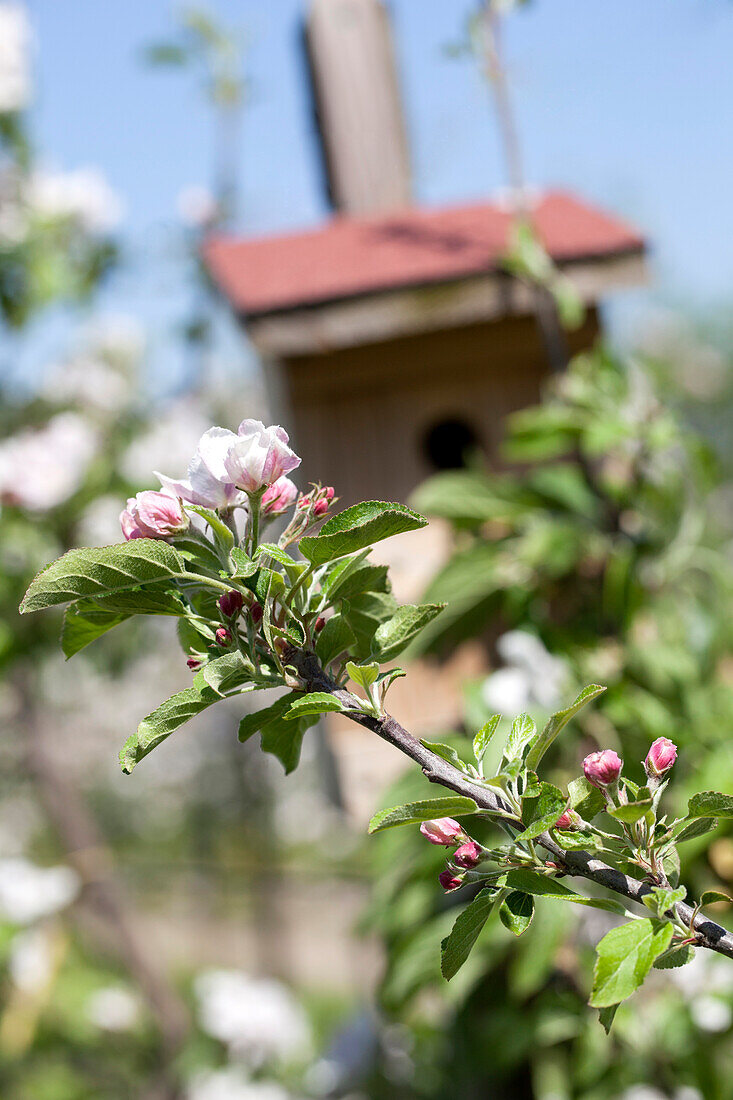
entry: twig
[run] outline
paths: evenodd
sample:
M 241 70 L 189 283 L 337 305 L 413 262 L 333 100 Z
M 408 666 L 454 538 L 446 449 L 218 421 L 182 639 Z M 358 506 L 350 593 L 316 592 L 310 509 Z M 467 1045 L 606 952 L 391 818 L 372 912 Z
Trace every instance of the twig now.
M 290 648 L 284 655 L 285 663 L 294 667 L 307 690 L 328 692 L 350 708 L 347 717 L 376 734 L 416 762 L 429 780 L 474 800 L 479 808 L 495 813 L 511 814 L 511 809 L 499 796 L 473 782 L 455 767 L 428 749 L 388 713 L 379 718 L 352 709 L 364 702 L 335 683 L 323 670 L 315 654 Z M 547 832 L 536 839 L 569 876 L 578 877 L 591 881 L 638 904 L 652 889 L 652 885 L 624 874 L 588 853 L 581 851 L 565 851 Z M 675 907 L 676 914 L 685 925 L 694 929 L 698 945 L 733 958 L 733 934 L 695 911 L 693 906 L 680 901 Z M 521 828 L 521 823 L 515 818 L 516 825 Z

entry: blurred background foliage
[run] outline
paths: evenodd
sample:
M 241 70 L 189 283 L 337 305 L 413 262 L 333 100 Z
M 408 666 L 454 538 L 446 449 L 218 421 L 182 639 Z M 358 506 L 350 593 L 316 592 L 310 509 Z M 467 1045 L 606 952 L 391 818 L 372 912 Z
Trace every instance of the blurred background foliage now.
M 448 987 L 439 976 L 439 947 L 465 891 L 445 898 L 436 884 L 442 856 L 414 833 L 396 830 L 365 843 L 342 812 L 326 740 L 314 733 L 297 776 L 286 783 L 269 758 L 236 743 L 238 713 L 180 735 L 180 749 L 125 781 L 117 772 L 116 744 L 161 695 L 188 682 L 176 641 L 150 624 L 130 624 L 77 660 L 72 676 L 58 653 L 58 617 L 18 618 L 15 608 L 31 574 L 70 545 L 115 542 L 123 499 L 149 484 L 151 469 L 182 470 L 195 440 L 209 424 L 265 413 L 258 390 L 238 382 L 237 403 L 213 371 L 202 380 L 212 307 L 205 287 L 192 285 L 190 318 L 175 336 L 192 365 L 186 386 L 165 404 L 154 404 L 146 387 L 147 336 L 134 321 L 99 314 L 99 291 L 124 256 L 117 239 L 120 203 L 102 175 L 90 170 L 47 171 L 34 147 L 27 115 L 28 82 L 18 73 L 0 83 L 0 334 L 28 335 L 43 312 L 63 306 L 80 322 L 65 355 L 48 369 L 34 394 L 0 393 L 0 710 L 3 720 L 0 781 L 0 1094 L 8 1100 L 295 1100 L 304 1096 L 379 1100 L 617 1100 L 728 1100 L 733 1069 L 733 981 L 724 960 L 709 959 L 659 977 L 619 1011 L 610 1040 L 586 1005 L 592 945 L 607 928 L 602 914 L 574 918 L 546 903 L 521 942 L 491 923 L 466 966 Z M 724 317 L 688 318 L 670 313 L 643 334 L 636 356 L 623 360 L 603 346 L 551 381 L 542 404 L 507 423 L 504 470 L 490 472 L 479 455 L 466 455 L 466 469 L 438 475 L 417 492 L 413 505 L 452 528 L 453 551 L 425 595 L 451 604 L 428 638 L 429 659 L 439 660 L 466 642 L 481 643 L 493 672 L 466 687 L 465 725 L 435 735 L 459 745 L 495 710 L 530 710 L 538 719 L 585 681 L 605 682 L 609 690 L 555 748 L 549 779 L 562 784 L 577 774 L 583 753 L 607 745 L 640 762 L 652 738 L 671 735 L 682 749 L 670 798 L 681 803 L 692 788 L 732 787 L 729 740 L 733 707 L 730 604 L 733 453 L 730 322 Z M 212 109 L 221 111 L 212 196 L 190 195 L 180 255 L 195 256 L 201 233 L 228 220 L 237 195 L 227 143 L 245 88 L 232 38 L 191 10 L 178 36 L 150 48 L 152 62 L 203 66 Z M 733 886 L 733 839 L 720 832 L 690 843 L 683 881 L 692 889 Z M 385 806 L 424 794 L 427 781 L 410 771 L 380 798 Z M 0 30 L 23 37 L 16 5 L 3 4 Z

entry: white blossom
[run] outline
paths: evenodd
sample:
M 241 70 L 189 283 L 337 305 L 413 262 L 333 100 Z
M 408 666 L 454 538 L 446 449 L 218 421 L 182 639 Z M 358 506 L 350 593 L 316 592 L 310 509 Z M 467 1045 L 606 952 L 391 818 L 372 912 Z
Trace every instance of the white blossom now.
M 31 92 L 30 61 L 31 30 L 25 6 L 17 0 L 4 0 L 0 5 L 0 113 L 23 110 L 28 104 Z
M 266 1081 L 251 1082 L 242 1067 L 228 1067 L 223 1069 L 201 1072 L 192 1080 L 187 1093 L 187 1100 L 294 1100 L 290 1093 L 277 1083 Z
M 44 427 L 36 430 L 28 429 L 0 441 L 0 500 L 34 511 L 44 511 L 63 503 L 79 488 L 89 463 L 95 452 L 98 441 L 96 432 L 84 418 L 74 413 L 61 413 L 51 418 Z
M 690 1006 L 690 1010 L 693 1020 L 701 1030 L 714 1033 L 724 1031 L 730 1027 L 733 1017 L 730 1005 L 719 997 L 708 995 L 693 998 Z
M 86 1002 L 86 1013 L 91 1022 L 101 1029 L 113 1032 L 121 1032 L 128 1031 L 135 1027 L 140 1017 L 141 1008 L 139 1000 L 132 991 L 123 986 L 108 986 L 94 992 Z
M 497 711 L 514 714 L 528 710 L 533 704 L 550 710 L 561 701 L 567 675 L 567 667 L 564 661 L 551 655 L 540 640 L 530 633 L 520 630 L 504 633 L 497 642 L 497 649 L 506 666 L 489 675 L 484 684 L 482 694 L 487 706 Z
M 198 1000 L 200 1025 L 206 1033 L 228 1045 L 232 1054 L 257 1067 L 269 1062 L 293 1058 L 308 1051 L 310 1039 L 309 1027 L 305 1014 L 285 986 L 275 980 L 251 978 L 240 970 L 208 970 L 197 977 L 194 988 Z
M 76 222 L 86 231 L 93 234 L 109 232 L 117 226 L 122 216 L 122 203 L 100 171 L 92 166 L 66 172 L 37 169 L 31 176 L 25 196 L 28 206 L 37 217 L 52 221 L 70 219 Z
M 47 928 L 39 927 L 24 931 L 14 937 L 11 944 L 8 962 L 9 974 L 16 987 L 26 993 L 32 994 L 44 989 L 53 975 L 55 958 L 53 934 Z
M 155 474 L 159 479 L 163 488 L 191 503 L 210 508 L 230 507 L 244 501 L 245 497 L 234 484 L 225 467 L 225 459 L 231 446 L 232 439 L 236 440 L 234 433 L 219 427 L 213 427 L 204 433 L 188 466 L 188 475 L 186 479 L 175 480 L 156 471 Z
M 185 467 L 189 460 L 191 451 L 190 440 L 200 438 L 206 430 L 207 424 L 197 407 L 190 401 L 178 401 L 155 416 L 148 429 L 131 443 L 123 455 L 120 466 L 122 474 L 135 485 L 145 485 L 149 483 L 151 471 L 167 465 L 171 468 Z
M 201 185 L 191 185 L 181 190 L 176 201 L 177 212 L 184 223 L 193 228 L 205 227 L 214 221 L 218 212 L 218 206 L 215 198 L 209 189 Z
M 64 866 L 42 868 L 23 858 L 0 859 L 0 915 L 17 924 L 28 924 L 59 911 L 71 903 L 79 892 L 80 884 L 78 876 L 71 868 Z

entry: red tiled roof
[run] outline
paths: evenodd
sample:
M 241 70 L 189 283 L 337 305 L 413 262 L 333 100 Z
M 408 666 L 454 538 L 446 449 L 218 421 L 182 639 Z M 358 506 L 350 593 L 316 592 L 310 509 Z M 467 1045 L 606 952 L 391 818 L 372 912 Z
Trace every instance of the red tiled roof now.
M 204 245 L 204 261 L 215 283 L 239 313 L 255 315 L 365 295 L 374 292 L 455 280 L 494 269 L 505 249 L 511 214 L 499 205 L 483 203 L 436 210 L 412 209 L 370 218 L 337 217 L 318 229 L 294 234 L 245 239 L 213 238 Z M 637 232 L 621 221 L 563 192 L 544 194 L 532 210 L 535 227 L 549 252 L 557 262 L 594 258 L 643 250 L 644 242 Z

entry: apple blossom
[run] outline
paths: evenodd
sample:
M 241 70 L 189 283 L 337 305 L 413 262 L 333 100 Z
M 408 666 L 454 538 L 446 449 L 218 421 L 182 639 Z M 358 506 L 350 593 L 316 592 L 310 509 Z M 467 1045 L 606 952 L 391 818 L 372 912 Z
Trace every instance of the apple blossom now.
M 441 885 L 446 892 L 450 892 L 459 888 L 463 883 L 462 877 L 456 876 L 453 871 L 447 868 L 439 874 L 438 879 Z
M 624 763 L 614 750 L 607 749 L 590 754 L 583 760 L 583 769 L 586 779 L 593 785 L 599 788 L 608 787 L 617 782 Z
M 669 739 L 665 737 L 660 737 L 653 742 L 645 760 L 645 769 L 648 776 L 657 778 L 671 769 L 677 759 L 677 746 Z
M 243 608 L 244 600 L 241 592 L 235 590 L 231 590 L 220 597 L 217 602 L 219 609 L 226 618 L 230 618 L 239 614 Z
M 469 841 L 460 845 L 456 850 L 453 856 L 453 862 L 459 867 L 466 869 L 473 869 L 481 862 L 482 850 L 480 846 L 473 840 Z
M 282 476 L 267 489 L 263 495 L 261 505 L 263 513 L 268 516 L 273 517 L 283 514 L 296 500 L 298 493 L 296 485 L 286 476 Z
M 433 845 L 456 846 L 465 836 L 461 825 L 452 818 L 447 817 L 423 822 L 420 826 L 420 831 Z
M 215 635 L 216 641 L 219 646 L 223 648 L 228 648 L 231 644 L 233 640 L 233 637 L 230 631 L 224 627 L 220 627 L 216 630 Z
M 234 484 L 225 467 L 224 460 L 233 441 L 237 438 L 233 432 L 217 427 L 211 427 L 200 439 L 195 453 L 189 465 L 186 479 L 176 480 L 156 471 L 156 475 L 165 489 L 191 503 L 212 509 L 229 508 L 242 503 L 246 497 Z
M 224 466 L 229 477 L 238 488 L 248 493 L 255 493 L 272 485 L 300 465 L 301 460 L 288 446 L 289 438 L 284 429 L 277 425 L 265 427 L 262 421 L 247 419 L 240 424 L 237 435 L 230 433 L 229 445 L 224 458 Z
M 183 531 L 189 526 L 189 520 L 184 511 L 180 500 L 167 494 L 152 490 L 146 490 L 128 499 L 126 509 L 120 514 L 120 523 L 124 537 L 128 540 L 138 538 L 166 538 Z

